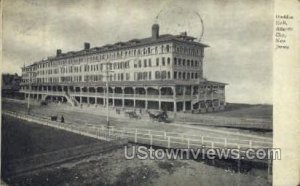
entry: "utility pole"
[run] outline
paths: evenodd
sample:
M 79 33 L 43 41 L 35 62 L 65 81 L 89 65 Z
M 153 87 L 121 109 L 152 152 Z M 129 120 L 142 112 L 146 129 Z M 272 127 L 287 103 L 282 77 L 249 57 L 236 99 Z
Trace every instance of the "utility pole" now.
M 111 69 L 111 63 L 109 62 L 107 62 L 105 63 L 106 67 L 106 103 L 107 115 L 106 119 L 107 127 L 108 129 L 110 125 L 109 118 L 109 80 L 108 80 L 110 76 L 109 75 L 110 72 L 114 72 Z
M 30 98 L 31 86 L 31 82 L 30 81 L 32 80 L 29 79 L 29 90 L 27 102 L 27 112 L 28 116 L 30 112 Z
M 31 86 L 32 82 L 31 84 L 32 79 L 31 75 L 32 76 L 33 73 L 34 75 L 34 72 L 29 71 L 29 90 L 27 104 L 27 113 L 29 116 L 30 110 L 30 102 L 31 90 Z

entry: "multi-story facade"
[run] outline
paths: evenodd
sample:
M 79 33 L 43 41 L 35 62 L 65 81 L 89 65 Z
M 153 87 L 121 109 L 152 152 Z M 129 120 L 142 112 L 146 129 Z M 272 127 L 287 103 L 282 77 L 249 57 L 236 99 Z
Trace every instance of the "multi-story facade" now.
M 195 38 L 188 36 L 185 32 L 178 35 L 159 35 L 159 25 L 155 24 L 152 27 L 152 36 L 144 39 L 133 39 L 127 42 L 119 42 L 112 45 L 90 48 L 90 43 L 84 43 L 84 49 L 79 51 L 63 53 L 59 48 L 56 55 L 22 68 L 22 90 L 27 98 L 28 94 L 33 98 L 44 100 L 51 100 L 56 99 L 69 102 L 74 106 L 85 104 L 105 104 L 108 95 L 109 105 L 116 107 L 125 107 L 151 109 L 165 109 L 171 111 L 175 111 L 198 110 L 203 112 L 217 110 L 223 110 L 225 106 L 225 83 L 208 81 L 203 78 L 203 67 L 204 49 L 209 46 L 194 41 Z M 109 93 L 106 95 L 107 82 Z

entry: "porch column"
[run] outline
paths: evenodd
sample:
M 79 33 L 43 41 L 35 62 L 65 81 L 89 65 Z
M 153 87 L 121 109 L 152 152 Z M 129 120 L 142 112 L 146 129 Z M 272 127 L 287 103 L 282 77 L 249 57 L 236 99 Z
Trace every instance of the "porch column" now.
M 173 94 L 173 98 L 174 102 L 173 106 L 174 118 L 176 117 L 177 107 L 176 94 L 176 90 L 175 85 L 173 88 L 172 86 Z
M 89 91 L 89 87 L 87 87 L 87 104 L 90 104 L 90 94 L 89 96 L 90 93 Z
M 133 87 L 134 98 L 133 101 L 133 107 L 136 108 L 136 87 Z
M 198 85 L 198 96 L 197 100 L 198 104 L 198 109 L 202 108 L 200 106 L 200 92 L 203 90 L 200 89 L 200 85 Z
M 145 91 L 145 109 L 148 109 L 148 95 L 147 88 L 144 87 Z
M 103 99 L 103 106 L 105 107 L 106 106 L 107 98 L 107 92 L 106 87 L 102 89 L 104 90 L 103 94 L 104 92 L 103 96 L 104 94 Z
M 183 93 L 183 112 L 187 111 L 186 110 L 186 86 L 184 86 Z
M 163 87 L 159 87 L 158 89 L 159 93 L 159 102 L 158 100 L 159 106 L 158 104 L 159 108 L 157 109 L 161 110 L 161 88 Z
M 79 87 L 80 89 L 80 104 L 82 104 L 82 98 L 83 90 L 82 92 L 83 87 Z
M 115 107 L 115 87 L 111 87 L 112 89 L 112 106 Z
M 97 105 L 98 104 L 97 99 L 98 98 L 97 95 L 97 87 L 93 87 L 95 88 L 95 105 Z
M 125 94 L 124 96 L 125 92 L 125 87 L 121 87 L 122 91 L 122 108 L 124 108 L 125 102 Z

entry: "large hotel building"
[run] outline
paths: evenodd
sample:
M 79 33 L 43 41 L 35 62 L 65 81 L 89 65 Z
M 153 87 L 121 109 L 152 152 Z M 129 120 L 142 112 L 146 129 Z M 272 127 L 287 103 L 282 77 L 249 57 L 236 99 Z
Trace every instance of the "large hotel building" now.
M 25 93 L 25 97 L 30 96 L 35 99 L 48 101 L 55 100 L 59 100 L 63 102 L 67 102 L 74 106 L 78 106 L 87 104 L 92 105 L 106 105 L 108 96 L 108 104 L 113 107 L 165 110 L 178 112 L 195 110 L 202 112 L 207 112 L 221 110 L 225 108 L 225 83 L 208 81 L 203 76 L 203 67 L 204 49 L 209 46 L 195 41 L 195 38 L 188 36 L 185 32 L 178 35 L 159 35 L 159 25 L 155 24 L 152 27 L 152 36 L 144 39 L 135 39 L 125 42 L 119 42 L 114 44 L 91 48 L 89 43 L 84 43 L 84 48 L 79 51 L 62 52 L 62 50 L 58 49 L 55 56 L 44 59 L 22 68 L 22 81 L 21 92 Z M 108 87 L 108 94 L 105 93 Z

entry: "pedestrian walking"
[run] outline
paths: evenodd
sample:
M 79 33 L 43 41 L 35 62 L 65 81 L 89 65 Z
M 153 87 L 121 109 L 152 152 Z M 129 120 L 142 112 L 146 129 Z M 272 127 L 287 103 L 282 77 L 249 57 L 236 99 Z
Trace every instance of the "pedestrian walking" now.
M 65 120 L 62 114 L 61 119 L 61 123 L 64 123 L 64 119 Z

